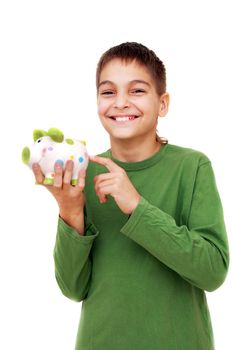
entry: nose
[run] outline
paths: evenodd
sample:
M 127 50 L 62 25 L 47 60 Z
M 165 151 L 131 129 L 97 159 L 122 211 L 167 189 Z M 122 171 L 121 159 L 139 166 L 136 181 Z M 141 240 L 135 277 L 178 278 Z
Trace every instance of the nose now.
M 125 93 L 118 93 L 116 96 L 115 100 L 114 105 L 115 108 L 120 109 L 128 108 L 130 104 L 128 97 Z

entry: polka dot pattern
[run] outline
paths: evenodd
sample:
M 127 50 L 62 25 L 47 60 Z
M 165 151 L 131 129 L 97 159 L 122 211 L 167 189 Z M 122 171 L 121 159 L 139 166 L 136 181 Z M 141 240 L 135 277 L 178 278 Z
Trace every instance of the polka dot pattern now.
M 78 158 L 78 162 L 81 163 L 85 160 L 84 159 L 82 156 Z
M 64 164 L 64 161 L 60 159 L 59 159 L 55 161 L 55 165 L 56 163 L 60 163 L 62 166 L 63 168 Z
M 75 142 L 71 139 L 67 139 L 65 140 L 67 144 L 73 145 L 74 143 Z

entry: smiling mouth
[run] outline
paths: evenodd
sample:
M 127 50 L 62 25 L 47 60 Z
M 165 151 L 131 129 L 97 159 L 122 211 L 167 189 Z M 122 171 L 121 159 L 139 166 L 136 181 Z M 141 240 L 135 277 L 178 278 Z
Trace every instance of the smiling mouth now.
M 123 116 L 109 116 L 109 118 L 117 122 L 125 122 L 134 120 L 138 118 L 139 118 L 139 116 L 133 115 L 127 115 Z

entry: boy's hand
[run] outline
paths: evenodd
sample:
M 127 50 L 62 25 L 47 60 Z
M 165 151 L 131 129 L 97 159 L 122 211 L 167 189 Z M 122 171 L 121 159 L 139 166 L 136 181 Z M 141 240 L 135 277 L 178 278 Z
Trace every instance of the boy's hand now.
M 114 199 L 116 203 L 123 213 L 127 214 L 131 214 L 137 206 L 140 200 L 140 195 L 132 184 L 127 175 L 125 171 L 110 159 L 102 157 L 96 156 L 90 156 L 90 160 L 106 167 L 109 171 L 109 173 L 106 173 L 95 176 L 94 180 L 95 184 L 95 191 L 98 196 L 101 203 L 105 203 L 108 199 L 107 200 L 107 195 L 111 195 Z
M 32 168 L 34 173 L 35 177 L 37 183 L 42 185 L 47 188 L 49 192 L 53 195 L 57 202 L 58 203 L 60 215 L 68 224 L 82 232 L 83 230 L 82 224 L 83 220 L 84 196 L 83 191 L 85 184 L 85 171 L 83 170 L 80 171 L 78 177 L 78 182 L 76 186 L 71 186 L 71 180 L 73 168 L 73 161 L 69 160 L 66 164 L 64 172 L 60 163 L 55 164 L 55 169 L 54 185 L 43 185 L 44 177 L 39 164 L 35 163 Z

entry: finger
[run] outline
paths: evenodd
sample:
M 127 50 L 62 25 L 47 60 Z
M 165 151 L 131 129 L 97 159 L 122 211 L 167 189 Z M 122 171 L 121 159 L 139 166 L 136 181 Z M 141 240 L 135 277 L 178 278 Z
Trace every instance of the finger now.
M 111 195 L 112 197 L 113 184 L 108 183 L 103 185 L 97 190 L 97 192 L 96 193 L 101 203 L 107 202 L 108 200 L 108 195 Z
M 96 187 L 94 189 L 97 196 L 98 196 L 100 203 L 102 203 L 107 202 L 108 198 L 108 193 L 107 195 L 102 193 L 99 189 L 100 188 Z
M 107 180 L 103 181 L 95 183 L 95 191 L 98 192 L 105 186 L 108 185 L 114 185 L 114 184 L 113 180 Z
M 122 171 L 124 170 L 120 167 L 109 158 L 102 157 L 98 156 L 89 156 L 89 159 L 94 162 L 104 166 L 111 172 Z
M 97 194 L 97 195 L 99 199 L 100 203 L 104 203 L 108 201 L 108 196 L 107 195 Z
M 106 196 L 100 196 L 99 199 L 101 204 L 102 204 L 108 201 L 108 197 Z
M 116 175 L 113 173 L 105 173 L 97 175 L 96 175 L 93 180 L 94 180 L 95 185 L 98 182 L 104 181 L 106 180 L 113 179 Z
M 107 180 L 101 182 L 98 182 L 95 184 L 95 188 L 94 188 L 97 195 L 98 196 L 101 203 L 106 202 L 108 199 L 107 195 L 112 195 L 113 191 L 114 181 L 111 179 Z
M 95 192 L 97 193 L 101 190 L 103 186 L 109 185 L 113 185 L 114 187 L 115 183 L 114 179 L 109 179 L 103 180 L 97 179 L 97 180 L 94 185 Z
M 63 180 L 62 182 L 63 169 L 62 164 L 60 162 L 56 162 L 54 168 L 55 173 L 54 182 L 53 186 L 57 188 L 61 188 L 62 186 Z
M 81 169 L 78 174 L 78 181 L 76 187 L 78 187 L 82 192 L 83 188 L 84 190 L 85 184 L 86 170 L 85 169 Z
M 35 177 L 36 183 L 41 184 L 43 184 L 44 178 L 44 176 L 42 172 L 39 164 L 38 163 L 34 163 L 32 166 L 32 169 Z
M 66 163 L 65 169 L 64 171 L 63 182 L 64 188 L 69 187 L 70 187 L 71 183 L 72 174 L 74 165 L 72 160 L 68 160 Z

